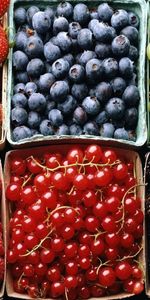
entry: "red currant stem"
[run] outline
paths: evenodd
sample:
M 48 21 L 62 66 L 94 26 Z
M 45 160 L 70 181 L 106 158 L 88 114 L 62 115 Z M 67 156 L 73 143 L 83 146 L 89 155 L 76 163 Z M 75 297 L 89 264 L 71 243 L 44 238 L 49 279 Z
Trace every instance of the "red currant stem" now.
M 123 258 L 115 260 L 118 261 L 120 261 L 118 262 L 129 259 L 136 257 L 142 250 L 144 248 L 142 247 L 133 255 L 124 256 Z
M 71 195 L 74 190 L 74 186 L 72 186 L 70 190 L 70 191 L 66 194 Z
M 144 269 L 143 266 L 139 260 L 138 262 L 135 258 L 134 261 L 136 263 L 137 263 L 138 266 L 142 272 L 143 273 L 144 273 Z
M 121 227 L 120 228 L 117 233 L 119 233 L 122 229 L 124 225 L 125 215 L 124 202 L 127 195 L 128 193 L 129 195 L 129 192 L 133 189 L 141 186 L 145 186 L 147 184 L 136 184 L 134 185 L 127 190 L 124 195 L 121 202 L 122 203 L 123 211 L 123 215 L 120 221 L 122 221 Z
M 22 278 L 24 275 L 24 273 L 22 273 L 19 278 L 17 282 L 18 286 L 19 289 L 20 286 L 20 282 Z
M 65 296 L 66 300 L 70 300 L 68 298 L 68 293 L 67 295 L 68 291 L 66 287 L 65 290 Z
M 99 257 L 98 259 L 100 262 L 100 264 L 96 271 L 97 276 L 99 272 L 99 271 L 102 266 L 107 266 L 105 265 L 109 266 L 109 264 L 111 261 L 110 260 L 103 263 L 101 259 Z
M 29 157 L 32 158 L 33 161 L 40 167 L 46 170 L 48 170 L 52 172 L 56 171 L 60 169 L 63 169 L 75 166 L 79 166 L 84 167 L 89 166 L 102 167 L 109 166 L 111 167 L 120 163 L 120 160 L 116 160 L 116 161 L 110 164 L 108 163 L 102 164 L 92 163 L 93 159 L 89 162 L 85 163 L 78 163 L 78 160 L 77 162 L 73 164 L 69 164 L 66 166 L 60 165 L 54 168 L 52 168 L 52 169 L 45 166 L 36 161 L 34 157 L 33 156 Z
M 96 192 L 96 196 L 99 192 L 100 194 L 100 199 L 102 202 L 103 198 L 103 190 L 101 189 L 97 189 Z
M 48 214 L 51 215 L 57 211 L 62 209 L 66 209 L 70 208 L 74 210 L 77 214 L 79 214 L 77 210 L 77 209 L 74 208 L 70 206 L 62 206 L 58 207 Z
M 95 237 L 95 242 L 99 236 L 106 233 L 106 231 L 100 232 L 97 228 L 97 234 L 90 235 L 90 236 Z
M 24 181 L 21 187 L 22 188 L 29 182 L 33 175 L 32 173 L 27 179 L 27 180 Z
M 29 251 L 25 254 L 19 256 L 25 257 L 29 255 L 40 248 L 45 240 L 49 238 L 49 236 L 53 231 L 55 229 L 52 229 L 40 242 L 40 243 L 34 246 L 31 251 Z
M 107 287 L 99 284 L 100 283 L 96 283 L 96 286 L 106 289 L 107 289 Z

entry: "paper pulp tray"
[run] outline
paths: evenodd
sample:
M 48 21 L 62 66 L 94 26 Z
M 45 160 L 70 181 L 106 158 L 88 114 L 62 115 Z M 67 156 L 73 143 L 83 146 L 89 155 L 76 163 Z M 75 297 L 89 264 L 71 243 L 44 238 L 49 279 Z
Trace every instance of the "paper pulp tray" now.
M 4 261 L 5 268 L 4 275 L 3 283 L 0 290 L 0 299 L 3 299 L 5 287 L 6 279 L 6 221 L 5 214 L 6 216 L 5 201 L 5 196 L 4 181 L 2 168 L 1 161 L 0 162 L 0 178 L 2 185 L 2 196 L 0 200 L 0 218 L 2 223 L 3 229 L 3 239 L 5 252 Z
M 53 141 L 58 143 L 63 140 L 71 142 L 77 142 L 79 138 L 84 141 L 94 139 L 97 141 L 102 141 L 104 145 L 108 140 L 114 145 L 121 145 L 121 144 L 133 147 L 134 146 L 142 146 L 146 142 L 147 138 L 146 116 L 145 101 L 145 57 L 146 37 L 147 19 L 147 15 L 146 2 L 143 0 L 108 0 L 107 2 L 111 4 L 115 8 L 122 8 L 134 11 L 138 15 L 140 20 L 139 37 L 139 55 L 137 73 L 138 71 L 138 84 L 140 95 L 141 100 L 139 106 L 138 123 L 136 131 L 137 137 L 136 143 L 133 141 L 119 140 L 88 135 L 74 136 L 50 136 L 36 135 L 33 137 L 22 140 L 18 142 L 13 141 L 11 130 L 11 123 L 10 119 L 11 107 L 11 98 L 13 94 L 13 80 L 12 61 L 12 57 L 13 51 L 11 48 L 9 54 L 8 77 L 8 86 L 7 125 L 7 140 L 13 147 L 17 148 L 31 146 L 35 145 L 53 143 Z M 11 0 L 11 3 L 9 13 L 9 28 L 15 28 L 14 22 L 13 18 L 14 8 L 20 6 L 27 8 L 31 5 L 36 5 L 43 9 L 47 5 L 55 7 L 60 1 L 55 0 L 51 1 L 45 0 L 40 1 L 36 0 L 28 0 L 24 1 L 20 0 Z M 85 0 L 81 1 L 71 0 L 70 2 L 74 4 L 74 5 L 79 2 L 85 2 L 89 7 L 97 6 L 104 1 L 100 0 Z M 10 30 L 10 38 L 11 42 L 14 38 L 13 30 Z
M 4 148 L 6 139 L 6 112 L 7 90 L 7 67 L 8 69 L 7 63 L 7 59 L 6 61 L 2 67 L 2 91 L 1 100 L 0 98 L 2 105 L 2 126 L 0 128 L 0 150 L 2 150 Z M 7 16 L 5 13 L 5 17 L 4 15 L 2 22 L 4 29 L 7 28 Z
M 149 298 L 150 298 L 150 272 L 148 263 L 149 261 L 149 257 L 150 245 L 149 240 L 150 236 L 150 215 L 148 214 L 147 213 L 147 208 L 150 207 L 150 205 L 147 204 L 150 203 L 150 174 L 148 177 L 147 172 L 147 167 L 149 162 L 150 164 L 150 153 L 149 151 L 146 155 L 145 165 L 144 172 L 144 180 L 145 184 L 148 184 L 145 187 L 145 193 L 146 209 L 145 226 L 145 239 L 146 261 L 146 293 Z
M 11 159 L 18 157 L 24 158 L 24 159 L 33 155 L 37 157 L 41 157 L 45 153 L 55 153 L 59 152 L 64 155 L 65 155 L 68 150 L 73 146 L 68 144 L 68 145 L 65 144 L 60 146 L 60 145 L 41 147 L 23 150 L 16 150 L 10 151 L 6 153 L 4 169 L 5 189 L 9 183 L 10 177 L 10 163 Z M 143 177 L 142 166 L 140 158 L 137 152 L 127 150 L 112 148 L 120 155 L 126 159 L 130 159 L 134 162 L 136 178 L 137 178 L 137 183 L 142 185 L 137 187 L 137 196 L 141 198 L 142 204 L 142 208 L 144 214 L 145 211 L 145 199 L 144 201 L 145 193 L 145 189 L 143 185 Z M 28 296 L 23 294 L 19 294 L 14 291 L 12 277 L 7 266 L 7 271 L 6 288 L 8 296 L 20 299 L 32 299 Z M 103 300 L 116 299 L 120 299 L 127 298 L 133 296 L 133 294 L 122 293 L 115 295 L 97 298 L 90 298 L 90 300 L 96 300 L 100 299 Z M 145 281 L 145 257 L 144 253 L 145 253 L 144 239 L 145 233 L 143 235 L 143 242 L 142 240 L 143 249 L 137 258 L 143 267 L 143 276 Z M 9 212 L 10 212 L 8 203 L 6 203 L 6 212 L 7 244 L 9 239 L 9 219 L 10 217 Z M 85 149 L 86 144 L 82 144 L 81 147 Z M 48 300 L 53 300 L 51 299 L 45 298 Z M 100 145 L 102 144 L 96 143 Z

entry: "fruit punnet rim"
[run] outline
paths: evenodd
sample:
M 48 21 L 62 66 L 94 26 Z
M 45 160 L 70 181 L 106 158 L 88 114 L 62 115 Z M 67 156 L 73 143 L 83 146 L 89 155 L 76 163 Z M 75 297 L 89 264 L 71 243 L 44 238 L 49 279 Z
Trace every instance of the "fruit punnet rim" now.
M 4 277 L 2 285 L 0 291 L 0 299 L 3 298 L 5 289 L 6 279 L 6 221 L 5 214 L 6 210 L 5 203 L 5 197 L 4 180 L 2 168 L 1 159 L 0 161 L 0 177 L 2 185 L 2 196 L 0 200 L 0 213 L 2 225 L 3 240 L 4 244 L 4 251 L 5 249 L 4 258 Z
M 2 67 L 2 93 L 1 97 L 2 109 L 2 126 L 0 140 L 0 150 L 2 150 L 4 148 L 6 139 L 6 107 L 7 89 L 7 58 Z M 5 29 L 6 27 L 7 29 L 7 14 L 5 14 L 3 18 L 2 23 Z
M 147 252 L 148 254 L 148 248 L 147 239 L 146 237 L 145 239 L 145 250 L 146 266 L 146 270 L 145 274 L 146 278 L 146 282 L 145 287 L 146 294 L 150 299 L 150 282 L 148 274 L 148 257 Z M 147 167 L 148 161 L 150 161 L 150 152 L 148 152 L 145 157 L 144 173 L 144 183 L 148 182 L 147 181 L 146 171 Z M 145 236 L 147 237 L 147 220 L 145 223 L 145 234 L 146 234 Z M 147 188 L 145 185 L 145 202 L 147 199 Z
M 13 78 L 12 73 L 12 55 L 13 49 L 10 49 L 9 53 L 8 72 L 8 90 L 7 97 L 8 101 L 7 110 L 7 140 L 14 148 L 25 147 L 32 145 L 36 145 L 40 142 L 47 143 L 50 141 L 55 141 L 71 139 L 74 140 L 80 139 L 84 141 L 84 140 L 89 139 L 87 140 L 93 139 L 96 141 L 110 141 L 119 145 L 123 144 L 138 147 L 144 145 L 147 139 L 146 111 L 145 104 L 145 56 L 146 40 L 147 18 L 147 8 L 145 0 L 108 0 L 105 2 L 111 3 L 112 6 L 118 5 L 118 7 L 123 8 L 127 8 L 129 11 L 129 7 L 139 15 L 140 19 L 140 25 L 139 32 L 140 44 L 139 53 L 140 53 L 138 61 L 139 62 L 138 69 L 138 85 L 140 96 L 138 123 L 136 131 L 137 137 L 136 142 L 122 139 L 104 138 L 100 136 L 86 135 L 77 136 L 65 135 L 59 136 L 55 135 L 51 136 L 44 136 L 39 134 L 32 137 L 21 140 L 19 142 L 15 142 L 12 138 L 11 129 L 10 112 L 11 114 L 11 103 Z M 49 5 L 55 5 L 61 2 L 60 0 L 52 0 L 50 1 L 46 0 L 42 0 L 42 5 L 40 0 L 11 0 L 10 4 L 9 15 L 9 28 L 13 28 L 14 24 L 13 20 L 13 16 L 14 6 L 18 4 L 27 7 L 32 4 L 38 4 L 41 8 L 48 4 Z M 81 2 L 83 2 L 89 5 L 93 4 L 97 5 L 105 1 L 100 0 L 93 0 L 95 1 L 87 0 L 81 0 L 83 1 L 75 0 L 70 0 L 70 2 L 75 4 Z M 14 31 L 10 29 L 9 34 L 9 38 L 12 42 L 14 35 Z
M 150 77 L 150 72 L 149 67 L 150 69 L 150 63 L 148 57 L 147 58 L 147 66 L 146 70 L 147 74 L 146 79 L 147 80 L 146 85 L 146 94 L 147 102 L 146 100 L 147 110 L 147 128 L 148 126 L 147 142 L 148 146 L 150 146 L 150 113 L 149 108 L 150 110 L 149 106 L 150 98 L 149 100 L 150 95 L 149 97 L 150 89 L 150 80 L 149 75 Z M 148 1 L 147 6 L 147 12 L 148 16 L 147 25 L 147 46 L 150 42 L 150 4 Z
M 4 184 L 5 190 L 9 181 L 10 173 L 10 159 L 15 158 L 18 154 L 23 158 L 33 155 L 39 155 L 44 153 L 44 151 L 49 151 L 52 153 L 61 152 L 59 153 L 64 154 L 74 145 L 67 143 L 69 144 L 57 145 L 53 145 L 33 148 L 21 149 L 12 150 L 7 152 L 5 157 L 4 166 Z M 139 155 L 136 151 L 130 150 L 120 149 L 122 148 L 111 147 L 112 150 L 116 151 L 116 153 L 123 155 L 126 159 L 131 158 L 135 163 L 135 171 L 136 177 L 139 182 L 143 184 L 143 174 L 142 163 Z M 6 290 L 9 297 L 13 297 L 19 299 L 28 299 L 33 300 L 28 296 L 23 294 L 19 294 L 13 291 L 12 279 L 10 274 L 9 269 L 7 269 L 6 276 Z M 143 248 L 141 252 L 138 257 L 139 262 L 143 265 L 143 278 L 145 282 L 145 272 L 146 268 L 145 257 L 145 226 L 144 227 L 144 231 L 142 240 L 142 244 Z M 91 298 L 88 300 L 111 300 L 115 299 L 117 300 L 133 296 L 133 294 L 121 293 L 119 294 L 105 297 L 95 298 Z M 145 216 L 145 188 L 142 184 L 142 186 L 137 187 L 137 194 L 141 199 L 142 209 Z M 7 246 L 8 236 L 9 232 L 8 227 L 9 229 L 9 213 L 8 204 L 6 201 L 6 226 L 7 230 L 6 235 L 6 248 Z M 80 146 L 82 150 L 88 145 L 83 142 Z M 94 144 L 101 146 L 100 141 Z M 108 147 L 103 146 L 102 145 L 102 149 L 108 149 Z M 44 300 L 54 300 L 51 298 L 47 298 Z M 74 146 L 78 146 L 80 145 L 75 144 Z M 42 298 L 36 298 L 39 299 L 44 299 Z M 145 225 L 145 220 L 143 224 Z

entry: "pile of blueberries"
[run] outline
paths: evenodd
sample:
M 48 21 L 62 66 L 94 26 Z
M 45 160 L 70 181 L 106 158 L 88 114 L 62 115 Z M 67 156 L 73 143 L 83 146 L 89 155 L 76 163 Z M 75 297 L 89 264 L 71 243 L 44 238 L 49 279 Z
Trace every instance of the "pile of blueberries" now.
M 76 4 L 74 8 L 70 2 L 63 2 L 54 7 L 47 7 L 41 10 L 36 6 L 31 6 L 27 9 L 19 7 L 14 10 L 14 19 L 16 28 L 15 43 L 13 55 L 14 92 L 11 101 L 11 119 L 13 140 L 18 141 L 39 134 L 45 136 L 58 135 L 88 135 L 136 141 L 136 130 L 138 119 L 138 108 L 140 97 L 137 85 L 137 73 L 136 66 L 139 53 L 138 49 L 139 39 L 139 18 L 135 13 L 121 9 L 115 9 L 106 3 L 100 4 L 97 8 L 89 7 L 83 3 Z

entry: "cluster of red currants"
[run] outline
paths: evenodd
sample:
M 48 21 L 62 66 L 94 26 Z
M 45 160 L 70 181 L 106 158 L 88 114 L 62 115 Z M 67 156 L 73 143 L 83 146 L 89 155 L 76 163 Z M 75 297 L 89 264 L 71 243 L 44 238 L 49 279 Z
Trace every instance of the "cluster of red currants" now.
M 27 293 L 30 297 L 53 298 L 58 297 L 71 300 L 80 299 L 86 299 L 116 294 L 124 292 L 139 294 L 144 289 L 143 274 L 139 261 L 139 255 L 142 249 L 143 223 L 143 213 L 141 207 L 141 201 L 136 195 L 137 182 L 134 173 L 134 163 L 127 160 L 112 149 L 103 149 L 97 145 L 90 145 L 83 149 L 78 146 L 71 147 L 64 157 L 59 153 L 44 153 L 41 157 L 31 156 L 25 159 L 18 157 L 12 158 L 10 165 L 11 171 L 10 182 L 6 189 L 6 197 L 11 203 L 11 216 L 9 225 L 10 231 L 9 247 L 7 257 L 12 276 L 14 280 L 14 290 L 19 293 Z

